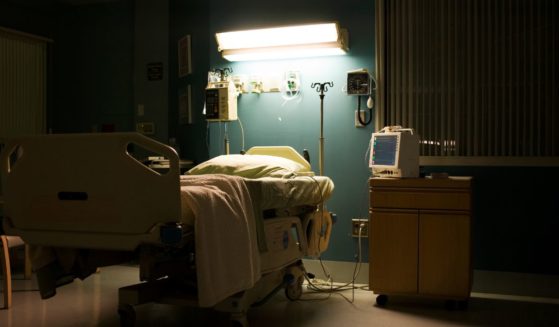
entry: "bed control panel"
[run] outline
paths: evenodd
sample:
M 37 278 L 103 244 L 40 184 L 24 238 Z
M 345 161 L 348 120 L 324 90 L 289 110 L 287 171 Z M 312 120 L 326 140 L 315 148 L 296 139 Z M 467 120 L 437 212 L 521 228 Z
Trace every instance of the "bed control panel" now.
M 172 245 L 179 244 L 182 239 L 183 233 L 183 229 L 181 225 L 177 223 L 170 223 L 160 227 L 160 239 L 162 243 L 168 245 Z

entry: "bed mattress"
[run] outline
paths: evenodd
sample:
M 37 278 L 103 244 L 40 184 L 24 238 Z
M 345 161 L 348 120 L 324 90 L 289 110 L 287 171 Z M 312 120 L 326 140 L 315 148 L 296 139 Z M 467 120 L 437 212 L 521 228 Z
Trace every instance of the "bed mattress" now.
M 244 178 L 253 203 L 257 204 L 260 210 L 291 208 L 301 206 L 314 206 L 324 202 L 330 198 L 334 188 L 334 184 L 330 178 L 323 176 L 300 176 L 289 178 L 282 178 L 266 177 L 255 179 Z M 205 177 L 202 175 L 180 175 L 181 193 L 181 223 L 188 225 L 194 225 L 194 214 L 187 202 L 188 192 L 186 187 Z

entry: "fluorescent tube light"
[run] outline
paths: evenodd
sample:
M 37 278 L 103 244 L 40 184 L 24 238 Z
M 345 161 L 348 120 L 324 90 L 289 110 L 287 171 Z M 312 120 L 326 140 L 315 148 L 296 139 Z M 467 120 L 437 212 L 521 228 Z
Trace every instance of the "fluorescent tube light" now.
M 323 23 L 319 24 L 291 26 L 240 31 L 216 33 L 218 48 L 224 58 L 230 61 L 256 60 L 281 59 L 307 57 L 337 55 L 345 54 L 347 50 L 347 33 L 341 31 L 336 23 Z

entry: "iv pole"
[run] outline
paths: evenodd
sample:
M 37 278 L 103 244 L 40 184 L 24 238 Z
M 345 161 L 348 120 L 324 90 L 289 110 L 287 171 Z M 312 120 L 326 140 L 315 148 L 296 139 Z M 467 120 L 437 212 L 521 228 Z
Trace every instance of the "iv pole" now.
M 328 86 L 333 87 L 334 86 L 333 82 L 326 82 L 322 83 L 312 83 L 310 88 L 315 88 L 316 91 L 320 93 L 320 102 L 321 100 L 320 109 L 320 126 L 319 161 L 319 175 L 323 176 L 324 170 L 324 140 L 323 117 L 323 102 L 325 95 L 324 93 L 328 91 Z
M 230 144 L 228 135 L 228 131 L 227 127 L 228 121 L 225 121 L 224 126 L 224 142 L 225 154 L 228 155 L 230 154 Z
M 328 91 L 328 87 L 332 87 L 334 86 L 333 82 L 325 82 L 323 83 L 312 83 L 311 87 L 315 89 L 319 93 L 320 101 L 320 132 L 319 155 L 319 175 L 323 177 L 324 171 L 324 118 L 324 108 L 323 104 L 325 95 L 324 93 Z M 325 210 L 325 205 L 323 201 L 320 205 L 317 212 L 319 214 L 318 219 L 314 222 L 317 222 L 320 230 L 326 229 L 325 235 L 329 235 L 332 224 L 332 219 L 330 213 Z M 328 245 L 328 239 L 322 235 L 317 239 L 318 251 L 319 255 Z

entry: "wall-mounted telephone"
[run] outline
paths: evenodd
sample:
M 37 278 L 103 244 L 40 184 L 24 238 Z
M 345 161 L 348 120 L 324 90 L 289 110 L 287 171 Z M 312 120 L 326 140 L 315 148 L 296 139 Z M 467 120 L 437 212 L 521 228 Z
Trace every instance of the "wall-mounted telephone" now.
M 235 86 L 229 75 L 233 71 L 229 68 L 225 68 L 223 69 L 216 69 L 213 71 L 208 72 L 208 84 L 206 88 L 205 98 L 206 100 L 206 120 L 211 121 L 229 121 L 237 119 L 237 94 Z

